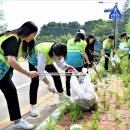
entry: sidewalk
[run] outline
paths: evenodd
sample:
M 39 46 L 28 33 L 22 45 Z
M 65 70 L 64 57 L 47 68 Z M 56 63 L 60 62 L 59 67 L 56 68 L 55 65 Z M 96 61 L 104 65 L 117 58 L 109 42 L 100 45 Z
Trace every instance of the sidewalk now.
M 31 117 L 29 114 L 29 112 L 22 117 L 25 119 L 30 123 L 34 124 L 35 126 L 35 128 L 47 118 L 57 107 L 59 98 L 57 97 L 60 97 L 56 94 L 49 93 L 50 96 L 51 94 L 51 97 L 43 102 L 40 103 L 37 107 L 37 108 L 39 115 L 38 117 Z M 13 123 L 10 124 L 10 125 L 3 129 L 4 130 L 14 130 L 13 125 Z M 20 130 L 19 128 L 18 130 Z

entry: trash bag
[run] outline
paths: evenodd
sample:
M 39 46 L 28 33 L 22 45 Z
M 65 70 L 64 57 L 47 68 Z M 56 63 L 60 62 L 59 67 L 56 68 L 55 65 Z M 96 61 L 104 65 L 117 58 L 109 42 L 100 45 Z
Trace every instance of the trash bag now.
M 71 96 L 70 95 L 70 100 L 73 102 L 79 99 L 80 105 L 82 107 L 86 109 L 86 110 L 91 109 L 91 106 L 92 108 L 93 104 L 98 103 L 98 97 L 95 91 L 94 86 L 91 82 L 91 79 L 89 74 L 88 74 L 85 76 L 83 76 L 79 74 L 78 76 L 71 76 L 70 85 L 71 86 L 70 90 Z

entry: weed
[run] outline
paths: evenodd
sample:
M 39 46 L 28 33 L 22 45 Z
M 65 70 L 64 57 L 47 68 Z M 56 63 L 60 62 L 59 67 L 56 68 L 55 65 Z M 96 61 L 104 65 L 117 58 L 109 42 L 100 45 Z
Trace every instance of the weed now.
M 54 130 L 54 129 L 56 125 L 56 124 L 55 120 L 50 117 L 49 121 L 47 121 L 47 123 L 42 130 Z
M 120 95 L 119 97 L 118 93 L 116 93 L 116 108 L 120 108 L 121 103 L 120 100 Z
M 101 117 L 101 114 L 99 110 L 95 111 L 92 111 L 93 115 L 92 114 L 92 119 L 97 120 L 99 121 Z

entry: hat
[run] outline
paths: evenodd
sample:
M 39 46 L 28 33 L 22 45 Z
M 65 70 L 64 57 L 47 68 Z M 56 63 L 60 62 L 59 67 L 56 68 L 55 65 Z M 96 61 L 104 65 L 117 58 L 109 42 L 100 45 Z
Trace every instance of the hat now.
M 81 34 L 85 35 L 85 31 L 83 29 L 79 29 L 78 28 L 77 33 L 81 33 Z

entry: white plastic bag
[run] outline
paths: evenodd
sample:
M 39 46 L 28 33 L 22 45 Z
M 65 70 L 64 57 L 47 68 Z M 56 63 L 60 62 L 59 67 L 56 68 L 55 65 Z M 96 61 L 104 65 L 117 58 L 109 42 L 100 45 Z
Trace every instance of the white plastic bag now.
M 76 76 L 71 76 L 70 84 L 71 88 L 70 91 L 71 95 L 70 100 L 73 102 L 78 99 L 79 99 L 80 103 L 80 105 L 86 109 L 90 109 L 92 105 L 98 102 L 98 97 L 94 89 L 94 85 L 91 82 L 90 76 L 87 73 L 86 77 L 85 75 L 83 79 L 82 75 L 81 78 L 80 78 L 80 74 L 79 76 L 80 80 L 82 80 L 82 82 L 79 82 Z

